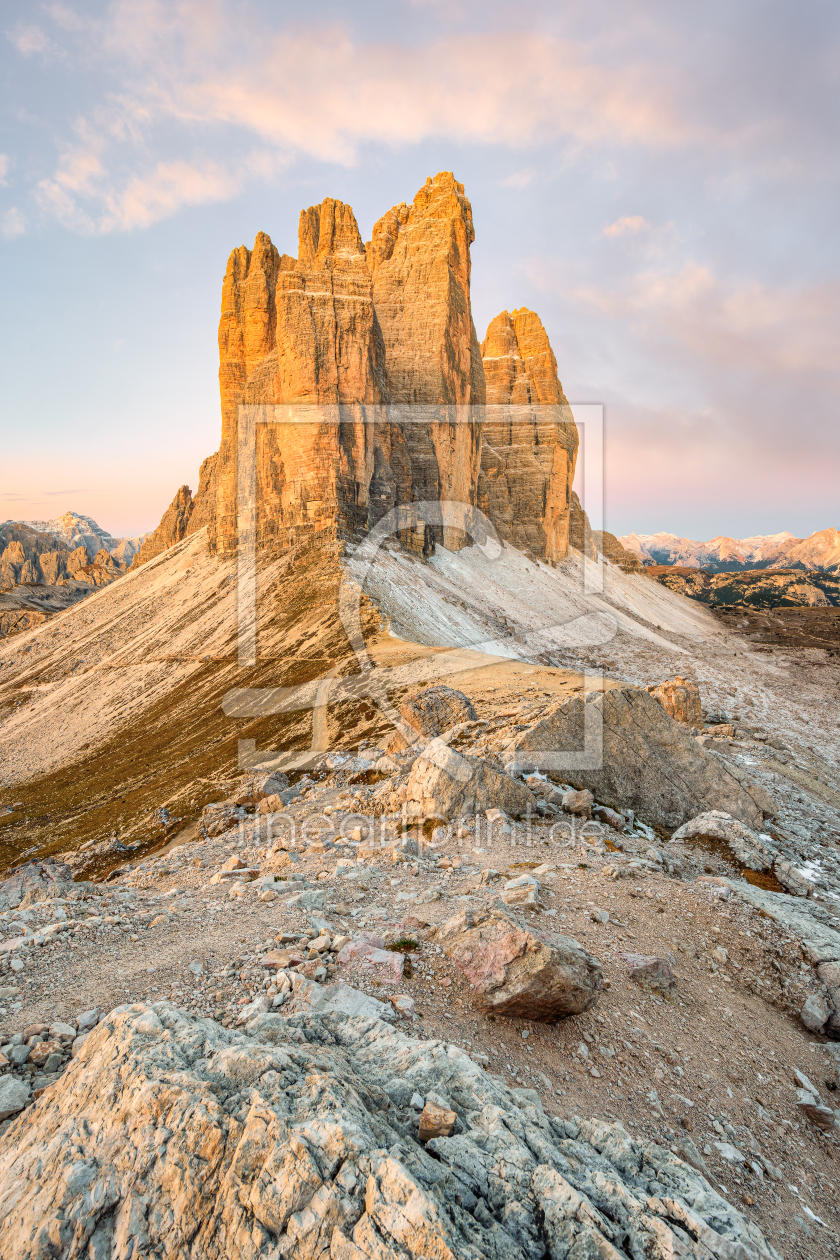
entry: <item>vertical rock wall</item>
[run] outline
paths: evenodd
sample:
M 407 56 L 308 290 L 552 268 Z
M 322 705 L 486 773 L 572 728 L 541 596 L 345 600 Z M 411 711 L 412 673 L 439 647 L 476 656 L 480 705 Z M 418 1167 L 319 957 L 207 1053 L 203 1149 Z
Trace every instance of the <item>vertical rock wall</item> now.
M 510 312 L 504 311 L 491 322 L 481 347 L 486 383 L 487 410 L 482 443 L 479 505 L 494 522 L 501 537 L 532 557 L 556 562 L 568 553 L 572 485 L 578 446 L 578 431 L 557 374 L 557 364 L 542 323 L 536 313 L 524 308 Z
M 410 470 L 411 487 L 398 486 L 397 503 L 448 501 L 475 505 L 482 432 L 471 408 L 481 407 L 485 400 L 484 372 L 470 305 L 470 246 L 475 237 L 471 206 L 460 183 L 448 172 L 428 179 L 411 204 L 395 206 L 375 224 L 366 254 L 373 281 L 374 305 L 385 349 L 385 390 L 388 403 L 399 406 L 397 425 Z M 424 530 L 410 529 L 401 533 L 404 542 L 440 542 L 449 549 L 457 549 L 470 539 L 441 519 Z

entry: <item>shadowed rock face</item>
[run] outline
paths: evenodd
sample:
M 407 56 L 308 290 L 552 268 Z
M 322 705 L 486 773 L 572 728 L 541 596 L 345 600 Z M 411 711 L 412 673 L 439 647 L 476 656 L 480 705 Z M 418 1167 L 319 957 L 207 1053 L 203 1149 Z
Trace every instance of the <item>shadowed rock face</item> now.
M 204 464 L 199 492 L 201 514 L 176 500 L 145 548 L 138 564 L 206 523 L 211 550 L 232 555 L 237 541 L 237 440 L 246 416 L 254 420 L 256 547 L 281 552 L 316 535 L 326 540 L 366 532 L 396 507 L 402 544 L 427 555 L 439 544 L 455 551 L 472 540 L 464 528 L 436 507 L 421 520 L 416 504 L 451 502 L 484 509 L 503 537 L 552 562 L 567 554 L 570 487 L 578 438 L 572 417 L 552 423 L 529 410 L 536 403 L 566 404 L 548 339 L 536 314 L 522 310 L 493 321 L 493 338 L 504 340 L 505 319 L 518 348 L 514 382 L 508 389 L 497 372 L 493 389 L 507 412 L 492 435 L 496 454 L 483 462 L 485 371 L 470 306 L 470 247 L 475 235 L 470 202 L 451 172 L 429 178 L 410 204 L 394 206 L 374 226 L 370 243 L 363 244 L 351 207 L 331 199 L 301 212 L 297 259 L 279 252 L 265 232 L 258 234 L 252 251 L 241 245 L 230 254 L 223 285 L 219 338 L 222 439 L 218 456 Z

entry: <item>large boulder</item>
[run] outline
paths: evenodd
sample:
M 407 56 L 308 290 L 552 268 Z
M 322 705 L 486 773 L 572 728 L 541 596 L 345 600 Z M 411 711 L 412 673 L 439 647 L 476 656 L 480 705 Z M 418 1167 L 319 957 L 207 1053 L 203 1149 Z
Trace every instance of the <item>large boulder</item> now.
M 457 752 L 439 738 L 431 742 L 413 764 L 406 792 L 407 811 L 408 817 L 436 817 L 449 819 L 497 808 L 512 816 L 523 816 L 530 810 L 536 814 L 536 798 L 526 786 L 489 761 Z
M 598 801 L 617 810 L 632 808 L 647 822 L 670 832 L 705 810 L 723 810 L 754 829 L 777 810 L 772 796 L 739 768 L 701 747 L 684 724 L 673 719 L 647 691 L 628 684 L 571 696 L 547 711 L 543 718 L 513 740 L 509 748 L 519 762 L 526 759 L 576 787 L 590 789 Z M 587 737 L 584 750 L 584 725 Z
M 0 883 L 0 911 L 18 907 L 29 893 L 31 899 L 47 899 L 53 896 L 62 895 L 71 889 L 73 884 L 73 871 L 67 862 L 49 858 L 44 861 L 32 860 L 15 870 Z M 62 853 L 62 858 L 69 856 Z
M 817 974 L 820 980 L 826 986 L 827 999 L 831 1009 L 824 1030 L 825 1034 L 833 1040 L 840 1040 L 840 961 L 827 961 L 817 966 Z
M 423 689 L 418 693 L 405 699 L 399 706 L 399 714 L 405 724 L 403 731 L 398 731 L 391 739 L 388 746 L 391 752 L 396 752 L 421 739 L 438 737 L 458 724 L 477 720 L 477 713 L 472 703 L 465 694 L 445 685 L 437 685 Z
M 574 939 L 547 932 L 535 927 L 525 927 L 512 918 L 495 910 L 473 912 L 465 910 L 449 919 L 438 928 L 435 939 L 445 953 L 463 973 L 472 987 L 477 1005 L 486 1013 L 550 1022 L 585 1011 L 597 1003 L 602 987 L 601 964 Z
M 328 1260 L 413 1258 L 518 1260 L 530 1256 L 632 1256 L 655 1253 L 697 1260 L 711 1255 L 780 1260 L 759 1229 L 666 1147 L 634 1139 L 617 1123 L 546 1115 L 534 1090 L 509 1088 L 450 1043 L 412 1039 L 378 1019 L 335 1015 L 283 1017 L 264 1013 L 243 1033 L 162 1004 L 116 1008 L 88 1037 L 66 1073 L 14 1122 L 0 1143 L 0 1256 L 44 1260 L 164 1255 L 179 1260 Z M 453 1135 L 421 1141 L 414 1095 L 456 1113 Z
M 671 717 L 691 727 L 702 729 L 703 725 L 702 707 L 699 688 L 696 682 L 680 676 L 665 681 L 657 687 L 649 687 L 649 691 Z
M 755 871 L 768 871 L 778 856 L 775 844 L 769 836 L 759 834 L 724 811 L 714 810 L 705 812 L 690 820 L 673 833 L 672 840 L 677 841 L 703 843 L 713 846 L 724 845 L 742 866 Z

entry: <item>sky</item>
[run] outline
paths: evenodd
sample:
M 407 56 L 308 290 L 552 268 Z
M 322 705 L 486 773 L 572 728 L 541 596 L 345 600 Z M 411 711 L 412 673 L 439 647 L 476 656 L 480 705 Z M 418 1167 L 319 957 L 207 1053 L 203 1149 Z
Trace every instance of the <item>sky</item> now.
M 389 206 L 412 198 L 430 173 L 450 169 L 465 185 L 475 216 L 471 301 L 480 338 L 498 311 L 527 305 L 543 318 L 570 402 L 603 404 L 606 421 L 604 526 L 618 534 L 665 530 L 699 539 L 790 531 L 801 536 L 840 523 L 840 276 L 837 227 L 840 109 L 840 9 L 833 0 L 708 0 L 702 7 L 665 0 L 574 0 L 542 3 L 453 0 L 359 0 L 351 5 L 186 0 L 40 4 L 6 0 L 0 20 L 0 285 L 0 519 L 51 518 L 69 509 L 91 515 L 117 537 L 153 528 L 181 483 L 196 489 L 198 466 L 219 441 L 217 329 L 221 283 L 229 250 L 266 230 L 282 252 L 296 253 L 298 211 L 330 195 L 353 205 L 364 239 Z

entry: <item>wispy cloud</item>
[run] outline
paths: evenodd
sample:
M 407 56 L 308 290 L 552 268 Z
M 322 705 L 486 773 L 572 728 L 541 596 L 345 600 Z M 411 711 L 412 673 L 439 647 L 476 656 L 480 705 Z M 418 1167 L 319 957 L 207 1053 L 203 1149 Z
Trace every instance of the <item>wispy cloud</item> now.
M 5 186 L 8 182 L 8 176 L 10 165 L 10 160 L 8 155 L 4 154 L 0 154 L 0 186 Z
M 6 239 L 11 239 L 26 233 L 26 223 L 23 215 L 17 207 L 11 207 L 0 216 L 0 234 Z
M 840 339 L 840 281 L 782 287 L 742 280 L 725 280 L 707 266 L 690 259 L 678 270 L 663 269 L 649 270 L 632 275 L 616 287 L 579 286 L 573 290 L 574 301 L 614 321 L 630 322 L 637 338 L 650 346 L 668 346 L 671 354 L 676 347 L 720 370 L 723 366 L 744 373 L 794 374 L 803 377 L 827 371 L 840 383 L 833 349 Z
M 637 235 L 651 230 L 651 224 L 641 215 L 621 217 L 603 230 L 603 235 L 610 237 L 619 237 L 625 235 Z
M 756 169 L 818 172 L 808 147 L 820 144 L 825 125 L 795 129 L 788 115 L 815 116 L 817 103 L 802 88 L 786 113 L 762 94 L 766 75 L 752 83 L 745 70 L 721 90 L 708 71 L 686 75 L 679 56 L 662 55 L 674 32 L 663 31 L 660 44 L 640 36 L 639 23 L 611 23 L 609 39 L 586 28 L 578 5 L 550 19 L 527 10 L 514 26 L 502 4 L 484 4 L 479 22 L 469 4 L 429 4 L 429 27 L 443 34 L 382 40 L 346 24 L 266 19 L 236 0 L 113 0 L 99 15 L 55 3 L 42 8 L 40 25 L 20 25 L 7 35 L 22 57 L 56 52 L 96 80 L 100 102 L 73 116 L 54 169 L 39 178 L 38 199 L 43 209 L 79 231 L 111 231 L 145 227 L 183 207 L 232 197 L 245 181 L 270 179 L 296 159 L 313 159 L 352 167 L 371 143 L 394 148 L 436 140 L 515 151 L 554 144 L 575 153 L 596 152 L 605 172 L 617 152 L 705 153 L 721 186 Z M 606 235 L 639 235 L 647 229 L 641 215 L 629 215 L 605 228 Z M 541 168 L 531 162 L 502 180 L 507 187 L 525 188 Z M 730 158 L 731 172 L 718 169 Z
M 532 183 L 537 173 L 534 168 L 529 167 L 517 171 L 508 176 L 501 181 L 501 186 L 519 189 L 523 189 Z
M 62 28 L 66 48 L 78 39 L 78 56 L 119 78 L 120 90 L 75 119 L 54 170 L 37 184 L 37 201 L 44 211 L 81 232 L 144 228 L 184 206 L 229 198 L 242 188 L 242 180 L 272 177 L 298 156 L 353 166 L 365 144 L 378 143 L 393 147 L 456 136 L 461 143 L 519 148 L 565 138 L 577 144 L 625 144 L 659 148 L 685 142 L 698 128 L 679 111 L 665 76 L 653 80 L 637 66 L 618 68 L 600 63 L 581 42 L 524 31 L 449 36 L 422 44 L 363 42 L 341 25 L 266 31 L 226 5 L 145 2 L 113 4 L 104 19 L 85 21 L 59 6 L 47 11 Z M 40 28 L 25 28 L 9 37 L 23 55 L 46 50 L 47 40 Z M 509 187 L 524 187 L 535 175 L 530 167 L 508 177 Z
M 34 54 L 47 52 L 51 47 L 51 42 L 43 30 L 36 25 L 27 25 L 21 24 L 12 31 L 7 33 L 7 37 L 13 45 L 22 55 L 27 56 Z

